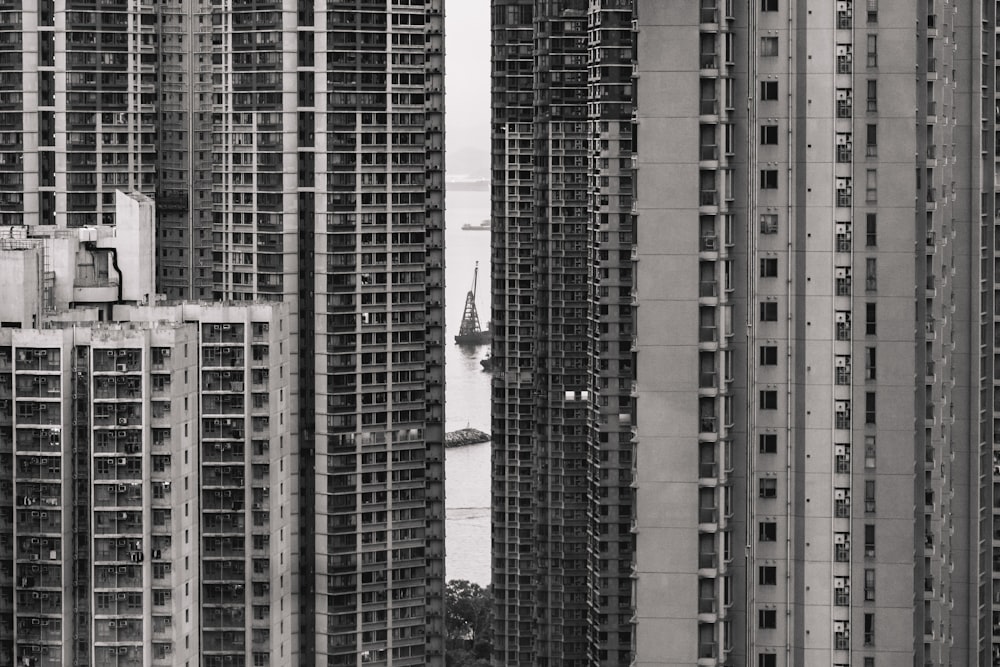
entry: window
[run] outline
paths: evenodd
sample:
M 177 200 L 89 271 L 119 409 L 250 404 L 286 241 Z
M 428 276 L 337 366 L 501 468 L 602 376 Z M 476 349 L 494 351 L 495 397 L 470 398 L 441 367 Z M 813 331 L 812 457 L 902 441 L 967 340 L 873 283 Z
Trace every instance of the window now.
M 778 258 L 762 258 L 760 261 L 760 277 L 778 277 Z
M 877 67 L 877 34 L 867 34 L 867 66 L 872 68 Z
M 874 469 L 876 466 L 876 440 L 874 435 L 865 436 L 865 468 L 870 469 Z
M 760 38 L 760 57 L 777 57 L 779 53 L 778 44 L 778 38 L 775 36 L 765 36 Z
M 759 523 L 759 541 L 764 542 L 775 542 L 777 539 L 777 522 L 767 522 L 763 521 Z
M 866 169 L 866 202 L 873 203 L 877 201 L 877 170 L 873 169 Z
M 773 609 L 760 609 L 758 612 L 758 627 L 761 629 L 775 629 L 777 624 L 777 611 Z
M 875 621 L 873 613 L 864 613 L 864 646 L 873 646 L 875 641 Z
M 870 302 L 865 304 L 866 306 L 866 310 L 865 335 L 876 335 L 876 304 Z
M 864 569 L 864 601 L 875 601 L 875 569 Z
M 777 667 L 777 655 L 773 653 L 759 653 L 758 656 L 758 667 Z
M 865 495 L 865 513 L 874 513 L 876 505 L 875 480 L 865 480 L 865 485 L 864 489 Z
M 875 380 L 877 375 L 876 370 L 876 347 L 867 347 L 865 351 L 865 380 Z
M 777 479 L 773 478 L 759 478 L 759 494 L 760 498 L 773 499 L 777 497 Z
M 875 524 L 865 524 L 864 529 L 864 554 L 866 558 L 875 558 Z
M 867 83 L 866 110 L 869 112 L 877 112 L 878 108 L 877 101 L 877 80 L 873 79 L 869 79 Z
M 766 434 L 759 434 L 758 438 L 760 454 L 773 454 L 777 452 L 777 434 L 770 433 Z
M 776 234 L 778 229 L 778 218 L 777 214 L 761 214 L 760 219 L 760 234 Z
M 871 24 L 877 23 L 878 15 L 878 0 L 867 0 L 867 22 Z
M 877 157 L 877 124 L 871 123 L 866 125 L 866 157 Z
M 778 303 L 771 301 L 760 302 L 760 321 L 765 322 L 776 322 L 778 319 Z
M 870 391 L 865 393 L 865 424 L 870 425 L 874 425 L 876 422 L 876 396 L 875 392 Z
M 778 350 L 777 346 L 760 346 L 760 366 L 775 366 L 778 362 Z
M 777 566 L 770 566 L 764 565 L 758 567 L 758 581 L 759 585 L 772 586 L 776 585 L 777 575 Z
M 871 257 L 866 259 L 866 290 L 872 292 L 877 290 L 877 258 Z
M 877 245 L 877 218 L 876 213 L 866 213 L 866 246 L 873 247 Z
M 760 402 L 760 409 L 769 410 L 777 410 L 777 390 L 761 390 L 759 394 Z
M 760 189 L 778 189 L 778 170 L 766 169 L 764 170 L 760 170 Z
M 778 0 L 761 0 L 761 11 L 766 12 L 773 12 L 778 11 Z
M 776 101 L 778 98 L 778 81 L 760 81 L 760 96 L 762 101 Z
M 761 145 L 778 145 L 778 125 L 762 125 L 760 128 L 760 141 Z

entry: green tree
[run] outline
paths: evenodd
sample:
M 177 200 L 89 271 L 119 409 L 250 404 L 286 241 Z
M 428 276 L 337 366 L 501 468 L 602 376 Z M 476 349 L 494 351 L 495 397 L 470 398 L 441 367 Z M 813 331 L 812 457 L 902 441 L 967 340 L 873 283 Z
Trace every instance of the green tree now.
M 489 661 L 492 645 L 493 600 L 491 590 L 465 580 L 450 580 L 446 588 L 446 633 L 447 663 L 449 667 L 489 667 Z

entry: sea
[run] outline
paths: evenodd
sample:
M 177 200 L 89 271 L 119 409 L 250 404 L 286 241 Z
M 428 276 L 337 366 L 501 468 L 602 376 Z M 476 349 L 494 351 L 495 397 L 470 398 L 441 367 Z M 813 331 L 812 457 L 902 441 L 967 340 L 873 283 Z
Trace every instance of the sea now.
M 478 262 L 477 311 L 484 327 L 490 316 L 490 233 L 485 231 L 465 231 L 460 228 L 465 224 L 478 225 L 490 216 L 489 190 L 460 190 L 453 188 L 448 191 L 446 216 L 446 308 L 448 345 L 446 355 L 446 431 L 452 431 L 468 427 L 490 433 L 490 376 L 482 370 L 480 361 L 488 355 L 489 345 L 473 348 L 457 346 L 452 340 L 461 322 L 467 293 L 471 289 L 475 269 Z M 490 583 L 491 545 L 490 522 L 490 442 L 446 449 L 446 579 L 464 579 L 485 587 Z

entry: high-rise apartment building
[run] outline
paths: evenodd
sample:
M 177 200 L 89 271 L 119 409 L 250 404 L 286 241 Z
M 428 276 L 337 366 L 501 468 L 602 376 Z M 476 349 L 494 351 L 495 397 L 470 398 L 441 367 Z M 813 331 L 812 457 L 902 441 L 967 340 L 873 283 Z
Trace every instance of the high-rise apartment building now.
M 858 665 L 1000 664 L 996 505 L 995 403 L 996 3 L 793 3 L 782 1 L 675 3 L 637 0 L 633 27 L 629 3 L 493 3 L 493 73 L 494 573 L 497 661 L 547 664 Z M 589 284 L 581 310 L 573 302 L 577 275 Z M 572 367 L 586 362 L 587 385 L 576 388 Z M 625 75 L 630 44 L 637 64 L 632 82 Z
M 994 339 L 995 3 L 790 2 L 786 0 L 680 3 L 639 0 L 637 29 L 637 504 L 635 664 L 846 665 L 996 664 L 994 482 Z
M 303 661 L 319 665 L 420 665 L 442 663 L 444 561 L 443 410 L 444 387 L 443 0 L 339 1 L 317 4 L 252 3 L 213 14 L 212 72 L 223 83 L 213 88 L 213 222 L 216 294 L 227 299 L 285 300 L 300 408 L 301 549 Z
M 287 509 L 281 523 L 298 522 L 297 583 L 296 635 L 303 664 L 436 664 L 442 662 L 444 559 L 443 431 L 444 419 L 444 88 L 443 0 L 335 0 L 331 2 L 150 2 L 134 0 L 61 4 L 43 1 L 0 5 L 0 224 L 65 228 L 109 226 L 116 222 L 115 191 L 143 192 L 156 202 L 156 284 L 146 302 L 156 297 L 286 302 L 289 315 L 283 319 L 291 362 L 284 371 L 299 400 L 292 406 L 302 511 Z
M 170 298 L 203 298 L 211 295 L 211 153 L 208 147 L 211 130 L 211 7 L 205 2 L 154 3 L 140 0 L 88 0 L 60 4 L 47 0 L 27 3 L 13 2 L 0 6 L 0 88 L 3 92 L 0 117 L 0 224 L 72 227 L 114 224 L 116 190 L 137 191 L 156 197 L 158 221 L 158 286 Z
M 493 587 L 496 600 L 495 659 L 503 664 L 578 665 L 627 663 L 631 652 L 632 476 L 632 159 L 632 15 L 630 2 L 514 2 L 493 4 L 493 364 Z
M 262 303 L 142 306 L 154 284 L 152 202 L 140 195 L 130 199 L 119 193 L 116 226 L 74 230 L 5 228 L 0 244 L 3 289 L 12 296 L 0 306 L 0 511 L 5 530 L 0 540 L 0 582 L 7 602 L 0 615 L 0 665 L 173 665 L 187 662 L 218 666 L 299 662 L 298 526 L 299 494 L 295 411 L 286 305 Z

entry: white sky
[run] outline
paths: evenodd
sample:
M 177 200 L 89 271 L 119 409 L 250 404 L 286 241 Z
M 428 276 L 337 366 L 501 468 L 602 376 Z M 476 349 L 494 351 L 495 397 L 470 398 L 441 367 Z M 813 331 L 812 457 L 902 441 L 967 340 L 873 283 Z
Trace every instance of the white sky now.
M 467 151 L 472 149 L 482 153 L 486 162 L 481 166 L 484 171 L 488 169 L 490 118 L 490 0 L 446 0 L 446 136 L 449 158 L 449 171 L 460 172 L 469 170 Z

